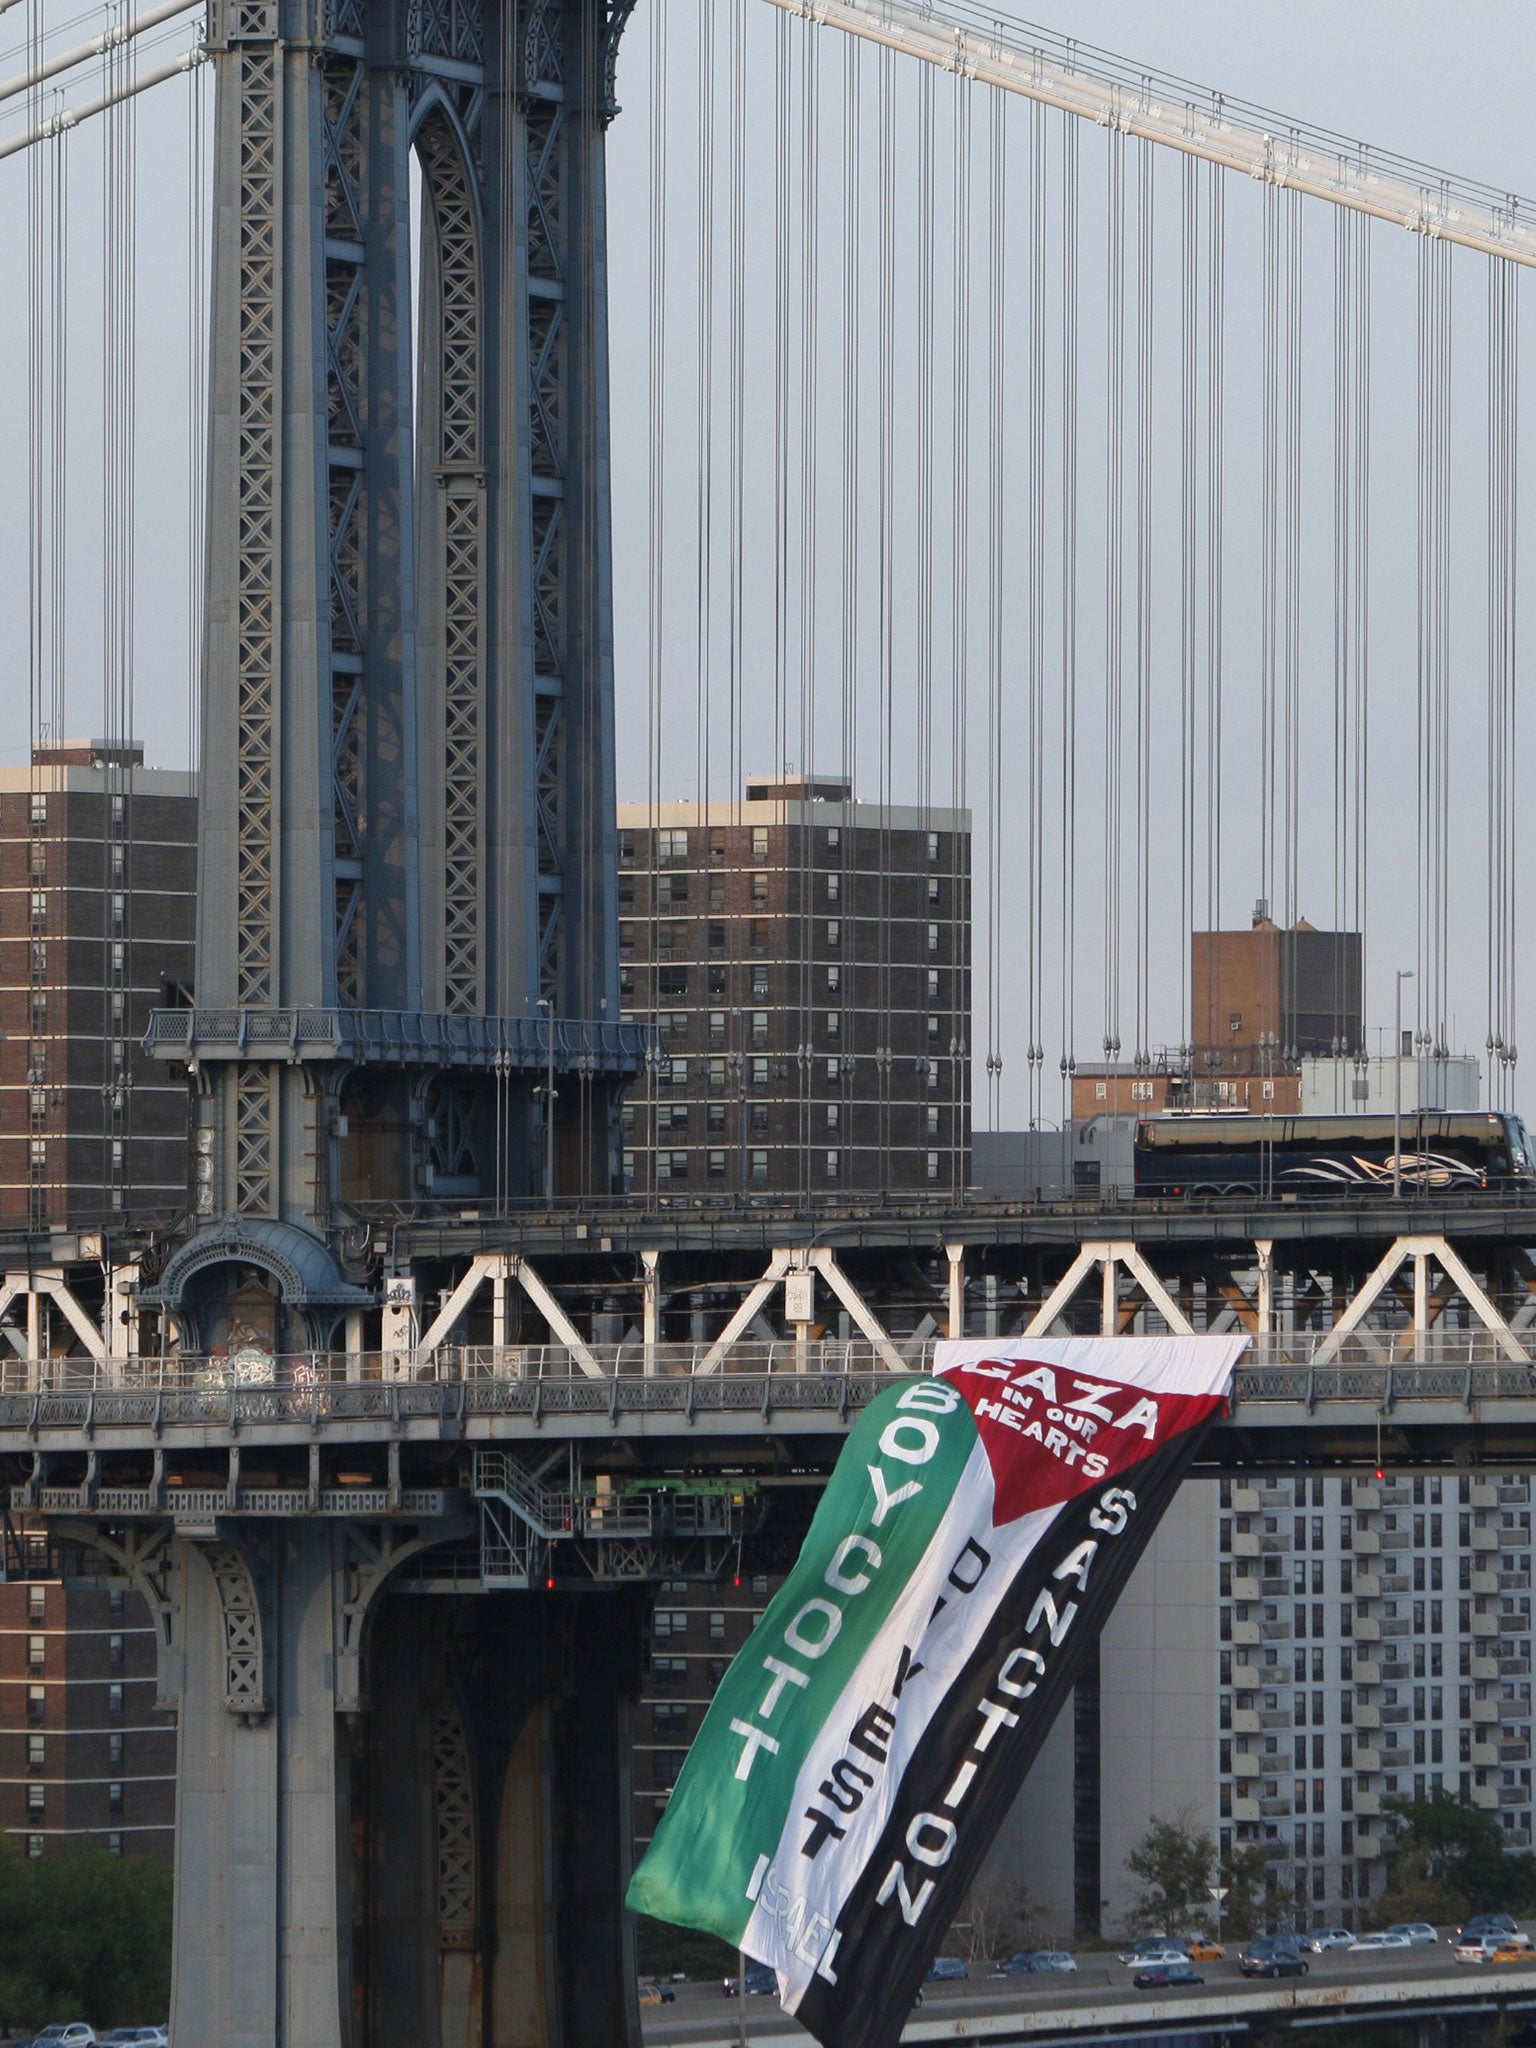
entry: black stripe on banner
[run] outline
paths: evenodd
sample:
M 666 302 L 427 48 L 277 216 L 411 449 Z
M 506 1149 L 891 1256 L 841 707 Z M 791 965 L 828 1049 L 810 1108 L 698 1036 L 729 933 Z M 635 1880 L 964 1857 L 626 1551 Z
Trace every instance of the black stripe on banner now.
M 981 1641 L 945 1693 L 902 1778 L 893 1812 L 837 1921 L 837 1945 L 801 2000 L 796 2018 L 828 2048 L 894 2048 L 939 1942 L 963 1901 L 1074 1680 L 1211 1424 L 1170 1440 L 1128 1471 L 1063 1505 L 1013 1579 Z

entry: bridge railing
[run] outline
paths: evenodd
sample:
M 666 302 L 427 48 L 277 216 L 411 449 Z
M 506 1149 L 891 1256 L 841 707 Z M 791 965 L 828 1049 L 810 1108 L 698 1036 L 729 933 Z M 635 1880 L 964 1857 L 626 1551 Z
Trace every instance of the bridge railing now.
M 805 1342 L 752 1340 L 735 1343 L 720 1360 L 709 1343 L 542 1344 L 499 1347 L 441 1346 L 427 1353 L 379 1351 L 110 1358 L 6 1359 L 0 1362 L 0 1396 L 129 1391 L 198 1394 L 281 1392 L 290 1410 L 339 1387 L 445 1388 L 607 1386 L 616 1390 L 658 1382 L 792 1384 L 889 1380 L 891 1369 L 875 1345 L 860 1339 Z M 1428 1331 L 1358 1332 L 1333 1342 L 1329 1356 L 1317 1359 L 1327 1331 L 1277 1333 L 1252 1341 L 1237 1370 L 1236 1402 L 1350 1400 L 1384 1403 L 1419 1398 L 1472 1400 L 1536 1395 L 1536 1349 L 1524 1362 L 1509 1359 L 1497 1334 L 1479 1328 Z M 909 1344 L 901 1354 L 913 1374 L 932 1369 L 933 1344 Z M 1022 1340 L 999 1337 L 999 1347 L 1014 1347 Z

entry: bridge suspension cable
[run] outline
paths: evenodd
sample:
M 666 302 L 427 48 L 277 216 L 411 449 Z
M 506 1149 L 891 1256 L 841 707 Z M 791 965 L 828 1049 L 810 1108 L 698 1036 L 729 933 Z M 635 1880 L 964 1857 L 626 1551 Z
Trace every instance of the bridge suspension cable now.
M 1164 74 L 1124 64 L 1110 54 L 963 0 L 768 0 L 775 7 L 925 62 L 1041 102 L 1106 128 L 1168 147 L 1271 184 L 1333 203 L 1438 239 L 1529 266 L 1536 265 L 1536 207 L 1518 197 L 1349 140 Z

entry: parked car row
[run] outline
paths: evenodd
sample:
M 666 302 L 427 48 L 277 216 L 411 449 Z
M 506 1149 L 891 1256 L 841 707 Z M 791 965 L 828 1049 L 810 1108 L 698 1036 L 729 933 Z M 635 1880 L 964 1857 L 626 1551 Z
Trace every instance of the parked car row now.
M 13 2048 L 168 2048 L 169 2035 L 167 2027 L 155 2025 L 121 2026 L 99 2035 L 86 2021 L 52 2023 L 35 2035 L 15 2039 Z

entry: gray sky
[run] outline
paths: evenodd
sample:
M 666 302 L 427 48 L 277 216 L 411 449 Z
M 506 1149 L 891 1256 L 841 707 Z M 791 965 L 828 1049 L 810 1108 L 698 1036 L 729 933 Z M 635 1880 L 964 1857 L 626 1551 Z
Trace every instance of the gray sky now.
M 954 544 L 946 503 L 936 511 L 932 671 L 917 654 L 916 350 L 919 310 L 911 213 L 917 86 L 908 66 L 899 93 L 894 650 L 888 699 L 881 699 L 871 546 L 879 522 L 873 367 L 862 368 L 859 590 L 850 744 L 839 729 L 844 592 L 839 472 L 846 367 L 839 302 L 841 58 L 821 36 L 823 172 L 817 197 L 819 320 L 814 448 L 790 450 L 788 645 L 774 658 L 773 81 L 769 59 L 782 27 L 775 9 L 751 7 L 744 352 L 747 368 L 740 655 L 728 627 L 726 191 L 716 189 L 713 526 L 702 643 L 698 597 L 697 0 L 665 0 L 677 93 L 670 113 L 665 707 L 661 795 L 726 794 L 733 776 L 732 701 L 742 726 L 734 747 L 748 769 L 775 757 L 848 767 L 864 796 L 885 785 L 878 741 L 883 701 L 891 734 L 889 787 L 944 803 L 954 783 L 946 727 Z M 1153 66 L 1517 192 L 1536 193 L 1528 86 L 1536 53 L 1530 4 L 1294 0 L 1284 9 L 1214 0 L 1080 0 L 1044 25 Z M 170 86 L 140 104 L 135 714 L 152 759 L 178 766 L 186 758 L 186 87 Z M 1378 1025 L 1390 1004 L 1391 968 L 1418 958 L 1402 791 L 1412 787 L 1413 254 L 1409 237 L 1379 238 L 1376 276 L 1378 482 L 1367 1008 Z M 1022 590 L 1027 380 L 1026 109 L 1010 115 L 1005 733 L 989 749 L 983 673 L 988 625 L 980 567 L 969 591 L 966 790 L 986 867 L 986 762 L 1003 761 L 996 1049 L 1005 1056 L 1004 1119 L 1022 1115 L 1027 1010 L 1022 897 L 1057 926 L 1066 837 L 1058 810 L 1042 813 L 1046 859 L 1028 866 L 1027 764 L 1018 743 L 1018 647 L 1029 624 Z M 627 111 L 611 135 L 615 397 L 616 623 L 622 796 L 647 795 L 648 101 L 652 0 L 627 33 L 619 90 Z M 1228 822 L 1219 873 L 1218 918 L 1241 921 L 1257 892 L 1252 753 L 1258 306 L 1252 191 L 1229 194 L 1229 678 L 1232 760 L 1223 767 Z M 1479 278 L 1468 269 L 1466 334 L 1458 337 L 1459 500 L 1467 509 L 1453 564 L 1458 686 L 1475 713 L 1453 754 L 1450 860 L 1461 908 L 1452 934 L 1451 1005 L 1457 1042 L 1480 1046 L 1483 1035 Z M 100 727 L 100 123 L 70 142 L 69 727 Z M 1070 1005 L 1065 958 L 1047 937 L 1035 1003 L 1053 1078 L 1064 1031 L 1089 1059 L 1112 1020 L 1128 1057 L 1135 1041 L 1134 932 L 1119 932 L 1117 1006 L 1106 996 L 1103 710 L 1085 681 L 1079 763 L 1084 780 L 1071 867 L 1079 895 Z M 1176 884 L 1178 749 L 1166 733 L 1177 683 L 1174 541 L 1162 496 L 1154 554 L 1153 697 L 1161 734 L 1154 744 L 1152 960 L 1143 994 L 1150 1043 L 1178 1042 L 1184 983 L 1181 898 Z M 0 755 L 24 755 L 27 713 L 24 295 L 0 300 Z M 1330 631 L 1327 287 L 1331 229 L 1314 208 L 1307 217 L 1305 687 L 1322 717 Z M 1082 406 L 1084 416 L 1084 609 L 1080 663 L 1102 665 L 1103 258 L 1102 137 L 1084 136 Z M 1160 164 L 1155 427 L 1160 490 L 1175 482 L 1176 284 L 1166 283 L 1178 169 Z M 1303 802 L 1297 909 L 1326 924 L 1334 913 L 1333 837 L 1328 790 L 1311 786 Z M 948 301 L 940 286 L 931 386 L 940 482 L 953 445 Z M 26 178 L 22 158 L 0 162 L 0 232 L 18 277 L 25 266 Z M 879 186 L 867 136 L 858 200 L 868 278 Z M 980 496 L 988 440 L 973 379 L 972 494 Z M 977 219 L 973 349 L 984 321 L 984 225 Z M 952 87 L 935 90 L 939 159 L 951 148 Z M 0 26 L 7 77 L 21 38 L 17 9 Z M 1060 753 L 1049 707 L 1042 737 L 1048 776 Z M 1055 502 L 1046 502 L 1048 580 L 1055 580 Z M 1118 903 L 1129 927 L 1135 865 L 1123 867 Z M 987 1051 L 984 977 L 977 977 L 978 1053 Z M 709 0 L 722 46 L 730 0 Z M 804 661 L 821 679 L 807 713 Z M 800 601 L 809 565 L 817 592 L 809 613 Z M 935 742 L 919 738 L 925 689 Z M 71 8 L 46 0 L 45 17 L 62 25 Z M 1048 292 L 1059 277 L 1059 248 L 1048 259 Z

